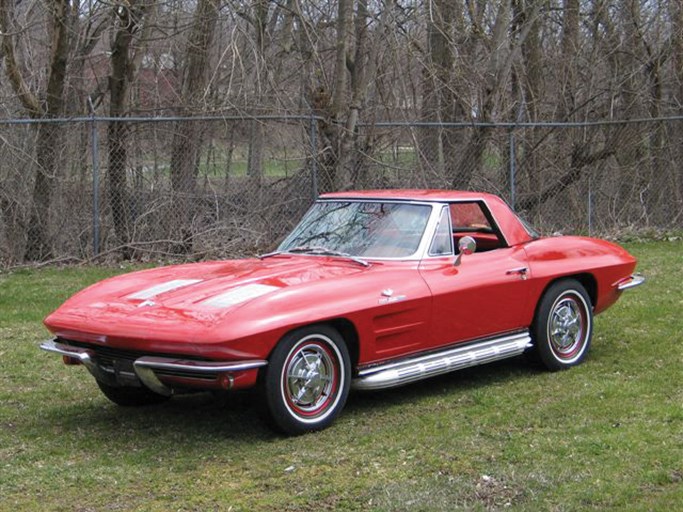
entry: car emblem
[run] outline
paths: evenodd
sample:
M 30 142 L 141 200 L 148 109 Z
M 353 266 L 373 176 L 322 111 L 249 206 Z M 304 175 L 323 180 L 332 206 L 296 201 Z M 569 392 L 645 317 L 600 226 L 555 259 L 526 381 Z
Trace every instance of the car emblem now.
M 156 304 L 154 301 L 150 300 L 145 300 L 145 301 L 140 303 L 137 307 L 139 308 L 142 307 L 155 306 Z
M 398 295 L 394 296 L 394 290 L 387 288 L 381 292 L 381 296 L 378 302 L 381 305 L 393 303 L 402 301 L 407 299 L 406 295 Z

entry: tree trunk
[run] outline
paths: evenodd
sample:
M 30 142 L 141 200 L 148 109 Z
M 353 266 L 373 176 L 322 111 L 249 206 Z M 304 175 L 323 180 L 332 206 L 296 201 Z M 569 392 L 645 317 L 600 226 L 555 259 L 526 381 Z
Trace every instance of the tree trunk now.
M 532 24 L 540 9 L 540 3 L 534 5 L 528 20 L 520 27 L 515 40 L 511 40 L 509 32 L 511 21 L 511 0 L 504 0 L 499 3 L 490 42 L 491 51 L 488 57 L 487 71 L 480 85 L 480 101 L 478 111 L 477 121 L 484 123 L 495 122 L 494 115 L 500 108 L 501 99 L 507 88 L 511 76 L 513 61 L 531 30 Z M 490 139 L 492 131 L 489 127 L 481 127 L 473 130 L 468 142 L 464 149 L 460 151 L 456 168 L 458 172 L 450 179 L 452 188 L 468 189 L 473 173 L 483 173 L 485 151 Z
M 30 90 L 25 81 L 16 58 L 15 47 L 9 30 L 10 8 L 7 0 L 0 0 L 0 28 L 3 33 L 2 47 L 5 58 L 6 73 L 15 92 L 31 117 L 48 119 L 58 117 L 63 114 L 65 105 L 64 95 L 70 36 L 69 26 L 70 8 L 70 0 L 55 0 L 50 3 L 51 36 L 53 49 L 48 70 L 49 74 L 46 88 L 44 107 Z M 27 241 L 24 257 L 27 261 L 39 261 L 52 257 L 52 251 L 49 233 L 51 201 L 57 181 L 59 167 L 58 156 L 61 146 L 62 131 L 58 125 L 41 122 L 38 126 L 36 157 L 37 172 L 34 184 L 27 230 Z
M 111 72 L 109 77 L 110 117 L 124 117 L 128 109 L 130 85 L 136 73 L 136 60 L 133 55 L 133 42 L 136 35 L 142 28 L 148 6 L 144 0 L 130 1 L 127 6 L 114 7 L 118 20 L 118 26 L 111 49 Z M 131 237 L 131 216 L 127 180 L 129 128 L 124 122 L 110 121 L 107 132 L 108 152 L 108 166 L 107 183 L 115 233 L 122 248 L 123 258 L 132 258 Z
M 30 261 L 39 261 L 53 256 L 48 234 L 52 197 L 57 181 L 57 175 L 60 167 L 58 157 L 62 144 L 62 129 L 56 124 L 40 124 L 38 130 L 36 157 L 38 170 L 33 192 L 32 206 L 27 233 L 28 237 L 25 258 Z M 59 117 L 65 110 L 64 92 L 69 45 L 69 0 L 55 0 L 52 4 L 53 23 L 52 28 L 52 37 L 53 51 L 46 93 L 45 118 Z
M 353 35 L 352 27 L 353 13 L 353 0 L 339 0 L 338 5 L 336 27 L 336 44 L 334 78 L 334 86 L 330 111 L 331 124 L 333 128 L 330 148 L 332 159 L 326 166 L 325 175 L 326 179 L 322 180 L 321 187 L 323 192 L 331 189 L 342 190 L 349 188 L 350 182 L 350 176 L 343 160 L 343 139 L 353 135 L 345 132 L 344 116 L 348 99 L 348 76 L 347 61 Z
M 676 107 L 676 114 L 680 116 L 683 115 L 683 4 L 678 0 L 670 0 L 670 10 L 673 23 L 673 64 L 675 83 L 673 94 Z M 683 122 L 678 121 L 672 131 L 673 135 L 671 143 L 675 145 L 675 162 L 683 162 Z M 683 210 L 683 179 L 678 164 L 675 163 L 673 175 L 675 183 L 673 189 L 679 209 L 679 211 Z
M 532 0 L 528 2 L 520 2 L 513 5 L 525 4 L 516 14 L 516 18 L 519 19 L 518 30 L 526 23 L 531 23 L 529 34 L 522 45 L 523 71 L 519 76 L 523 97 L 523 104 L 515 115 L 517 120 L 536 122 L 540 120 L 540 110 L 543 97 L 543 57 L 540 34 L 541 24 L 539 18 L 529 20 L 529 18 L 533 13 L 532 5 L 544 0 Z M 537 148 L 541 136 L 539 128 L 528 128 L 523 132 L 524 136 L 521 144 L 523 159 L 520 166 L 520 174 L 524 174 L 527 191 L 536 191 L 541 189 L 542 177 L 541 157 Z M 521 111 L 522 115 L 516 115 Z
M 457 59 L 455 52 L 456 12 L 462 8 L 461 2 L 455 2 L 451 0 L 436 0 L 426 6 L 427 40 L 426 66 L 422 70 L 422 96 L 421 119 L 427 122 L 438 123 L 462 122 L 469 118 L 458 94 L 458 86 L 454 79 L 456 73 Z M 464 170 L 458 167 L 460 152 L 465 139 L 463 130 L 434 125 L 421 130 L 419 155 L 430 182 L 438 184 L 453 183 L 458 181 L 458 175 Z
M 266 105 L 271 101 L 268 94 L 269 86 L 267 76 L 269 72 L 266 53 L 267 47 L 271 41 L 268 33 L 269 27 L 268 19 L 269 15 L 269 4 L 267 0 L 252 0 L 252 25 L 254 30 L 255 54 L 255 60 L 252 75 L 254 106 L 252 112 L 256 115 L 264 112 Z M 262 201 L 262 193 L 264 174 L 264 162 L 265 126 L 263 121 L 256 119 L 250 122 L 250 131 L 247 161 L 248 193 L 252 204 L 260 209 Z M 273 19 L 277 20 L 277 13 L 273 13 Z
M 208 79 L 209 52 L 212 44 L 218 17 L 219 0 L 198 0 L 190 37 L 187 44 L 184 63 L 184 73 L 181 93 L 180 104 L 189 112 L 202 111 L 204 104 Z M 192 195 L 195 190 L 198 166 L 201 148 L 202 136 L 201 123 L 189 122 L 178 122 L 175 127 L 171 163 L 171 180 L 173 192 Z
M 558 117 L 562 120 L 569 121 L 575 110 L 576 100 L 576 69 L 578 65 L 577 60 L 579 45 L 580 0 L 563 0 L 563 17 L 561 47 L 561 54 L 560 99 Z
M 193 232 L 192 223 L 194 207 L 196 200 L 196 184 L 205 132 L 204 123 L 196 121 L 187 120 L 175 123 L 170 169 L 173 198 L 173 224 L 171 238 L 176 241 L 172 251 L 179 253 L 191 253 L 193 249 Z M 198 0 L 185 53 L 184 70 L 180 102 L 186 113 L 201 112 L 205 106 L 209 68 L 209 54 L 214 37 L 219 11 L 219 0 Z

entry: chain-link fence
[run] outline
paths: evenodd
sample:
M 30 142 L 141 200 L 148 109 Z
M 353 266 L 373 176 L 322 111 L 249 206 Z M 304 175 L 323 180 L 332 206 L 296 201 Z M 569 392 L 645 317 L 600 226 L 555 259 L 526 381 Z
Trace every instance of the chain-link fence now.
M 206 258 L 250 255 L 270 249 L 295 224 L 320 191 L 343 188 L 461 188 L 498 193 L 544 234 L 557 231 L 600 235 L 615 234 L 624 229 L 681 229 L 683 218 L 683 177 L 678 164 L 683 154 L 683 119 L 575 124 L 511 124 L 377 123 L 359 126 L 352 134 L 321 118 L 292 116 L 247 118 L 225 117 L 181 118 L 85 118 L 46 121 L 0 120 L 0 265 L 9 266 L 31 261 L 159 257 Z
M 683 228 L 683 173 L 679 162 L 683 162 L 683 118 L 616 122 L 491 124 L 380 123 L 362 128 L 373 132 L 368 152 L 360 144 L 356 160 L 362 171 L 355 173 L 366 178 L 353 184 L 360 188 L 397 186 L 466 189 L 493 192 L 505 198 L 518 213 L 544 234 L 555 232 L 615 236 L 626 230 L 679 230 Z

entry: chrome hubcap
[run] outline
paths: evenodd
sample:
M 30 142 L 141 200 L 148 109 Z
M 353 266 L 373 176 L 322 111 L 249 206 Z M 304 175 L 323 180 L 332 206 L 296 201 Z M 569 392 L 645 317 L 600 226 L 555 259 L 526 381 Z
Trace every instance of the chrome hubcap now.
M 286 381 L 287 393 L 292 404 L 304 412 L 314 412 L 326 402 L 333 388 L 334 380 L 334 364 L 331 356 L 324 348 L 316 344 L 310 344 L 302 347 L 291 357 L 286 369 Z
M 581 343 L 584 336 L 584 323 L 582 311 L 580 305 L 572 298 L 564 298 L 557 303 L 551 315 L 549 326 L 549 336 L 554 349 L 558 354 L 564 356 L 572 354 Z

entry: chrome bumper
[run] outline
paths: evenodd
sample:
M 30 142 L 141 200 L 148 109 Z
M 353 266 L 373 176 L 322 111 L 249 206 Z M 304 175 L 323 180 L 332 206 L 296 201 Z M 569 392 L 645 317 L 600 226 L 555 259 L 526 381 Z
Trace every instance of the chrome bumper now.
M 225 362 L 185 360 L 173 358 L 152 356 L 144 356 L 133 361 L 133 369 L 140 382 L 153 391 L 161 395 L 170 396 L 174 391 L 163 383 L 154 371 L 160 371 L 170 375 L 174 373 L 187 372 L 198 377 L 214 377 L 220 374 L 226 374 L 259 368 L 268 364 L 266 360 L 229 361 Z M 39 344 L 41 349 L 75 359 L 83 364 L 96 379 L 106 382 L 112 378 L 111 373 L 98 365 L 95 351 L 91 349 L 71 346 L 52 339 Z
M 617 289 L 621 291 L 633 288 L 639 286 L 645 282 L 645 277 L 640 274 L 635 274 L 623 279 L 616 283 Z

